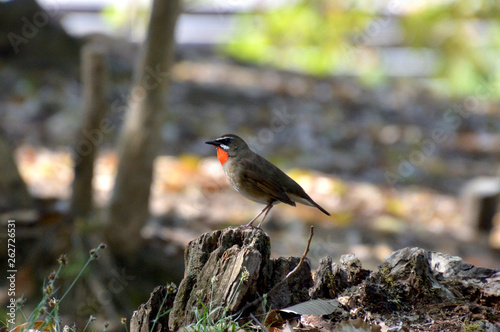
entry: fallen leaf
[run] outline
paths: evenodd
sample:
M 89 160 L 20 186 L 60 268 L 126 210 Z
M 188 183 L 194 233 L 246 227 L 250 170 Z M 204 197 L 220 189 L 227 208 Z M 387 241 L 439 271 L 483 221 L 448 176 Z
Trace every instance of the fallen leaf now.
M 300 315 L 309 315 L 318 316 L 327 315 L 333 313 L 340 305 L 338 301 L 334 300 L 329 300 L 316 299 L 301 303 L 296 305 L 286 308 L 279 310 L 283 312 L 294 313 Z

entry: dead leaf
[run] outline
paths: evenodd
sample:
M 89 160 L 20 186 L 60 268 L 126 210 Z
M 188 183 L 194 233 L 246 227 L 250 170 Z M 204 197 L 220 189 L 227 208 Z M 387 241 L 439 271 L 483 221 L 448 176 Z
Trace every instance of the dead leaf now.
M 287 308 L 281 309 L 279 311 L 298 314 L 299 315 L 310 315 L 317 316 L 328 315 L 334 312 L 340 305 L 338 301 L 334 300 L 329 300 L 315 299 L 313 300 L 307 301 Z
M 366 322 L 365 323 L 362 319 L 358 318 L 359 319 L 349 319 L 351 320 L 341 322 L 334 331 L 335 332 L 380 332 L 382 328 L 378 325 L 370 324 Z
M 55 331 L 55 327 L 52 323 L 44 321 L 35 321 L 31 329 L 27 330 L 28 327 L 30 323 L 25 323 L 17 326 L 13 329 L 9 331 L 11 332 L 32 331 L 39 332 L 50 332 Z

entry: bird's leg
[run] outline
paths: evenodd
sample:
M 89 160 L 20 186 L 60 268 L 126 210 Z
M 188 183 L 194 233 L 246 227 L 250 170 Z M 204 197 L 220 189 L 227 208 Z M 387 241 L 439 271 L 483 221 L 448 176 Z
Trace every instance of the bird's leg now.
M 241 226 L 239 227 L 246 228 L 251 227 L 254 221 L 263 213 L 267 210 L 266 214 L 265 214 L 264 218 L 272 207 L 274 205 L 270 204 L 269 204 L 250 221 L 250 222 L 243 226 Z M 262 225 L 262 220 L 261 222 L 257 228 L 260 228 L 261 223 Z
M 267 206 L 265 207 L 268 208 L 261 221 L 258 225 L 257 228 L 261 228 L 261 226 L 265 219 L 267 215 L 273 206 L 274 205 L 270 204 Z

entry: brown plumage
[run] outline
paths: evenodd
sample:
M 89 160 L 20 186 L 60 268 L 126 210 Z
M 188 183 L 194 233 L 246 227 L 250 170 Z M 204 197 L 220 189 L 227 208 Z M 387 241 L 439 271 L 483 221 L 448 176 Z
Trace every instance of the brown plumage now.
M 263 218 L 257 227 L 260 228 L 267 215 L 273 206 L 281 202 L 294 206 L 298 203 L 315 207 L 327 215 L 330 215 L 327 211 L 311 199 L 302 187 L 280 169 L 259 155 L 250 150 L 250 149 L 243 139 L 233 134 L 226 134 L 215 140 L 204 143 L 214 145 L 217 149 L 217 156 L 222 165 L 226 175 L 233 187 L 245 197 L 259 203 L 266 204 L 265 208 L 244 227 L 250 227 L 257 218 L 263 213 L 265 213 Z

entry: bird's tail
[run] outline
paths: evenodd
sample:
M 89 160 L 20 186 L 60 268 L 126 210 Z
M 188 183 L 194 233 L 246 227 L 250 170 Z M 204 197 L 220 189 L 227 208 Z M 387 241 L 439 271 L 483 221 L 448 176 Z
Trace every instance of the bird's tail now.
M 318 208 L 321 211 L 325 214 L 329 216 L 330 216 L 330 213 L 328 212 L 322 207 L 311 199 L 308 195 L 307 197 L 301 197 L 293 194 L 287 193 L 287 194 L 293 201 L 306 205 Z

